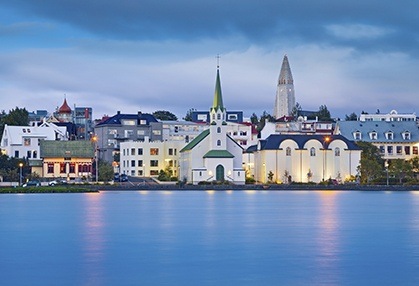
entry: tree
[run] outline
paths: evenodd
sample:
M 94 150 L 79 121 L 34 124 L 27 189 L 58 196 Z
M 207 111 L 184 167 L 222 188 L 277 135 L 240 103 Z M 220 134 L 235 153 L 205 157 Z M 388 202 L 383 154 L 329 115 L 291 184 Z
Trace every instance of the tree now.
M 193 120 L 192 115 L 193 112 L 197 110 L 194 108 L 190 108 L 187 112 L 184 118 L 182 119 L 186 121 L 191 121 Z
M 254 113 L 253 113 L 250 118 L 250 120 L 253 125 L 257 125 L 259 121 L 258 116 Z
M 384 162 L 380 155 L 379 149 L 371 143 L 360 141 L 356 143 L 362 150 L 360 164 L 358 167 L 358 171 L 361 175 L 360 179 L 362 184 L 369 184 L 373 180 L 379 178 L 382 174 L 384 170 Z
M 178 120 L 177 116 L 172 113 L 168 111 L 162 110 L 158 110 L 153 113 L 153 116 L 157 119 L 161 120 L 174 121 Z
M 354 112 L 350 113 L 352 114 L 346 115 L 345 116 L 345 121 L 357 121 L 358 118 L 356 113 Z
M 18 181 L 19 179 L 19 163 L 23 163 L 22 173 L 22 177 L 25 177 L 27 173 L 28 173 L 30 169 L 27 164 L 24 160 L 13 157 L 9 157 L 6 155 L 0 155 L 0 177 L 2 177 L 3 181 Z
M 15 107 L 17 108 L 10 110 L 8 114 L 6 114 L 3 110 L 1 115 L 0 116 L 0 141 L 3 134 L 4 128 L 7 123 L 7 125 L 22 126 L 28 126 L 29 124 L 29 115 L 28 111 L 24 108 Z
M 273 182 L 274 173 L 271 171 L 270 170 L 267 176 L 268 178 L 268 182 L 271 183 Z
M 103 160 L 99 160 L 98 176 L 98 180 L 101 181 L 109 181 L 113 179 L 114 175 L 114 171 L 112 166 L 111 163 L 108 162 Z
M 404 179 L 408 176 L 411 176 L 413 172 L 413 168 L 410 162 L 406 161 L 403 159 L 394 159 L 396 160 L 391 160 L 391 162 L 389 166 L 389 172 L 399 179 L 399 183 L 402 184 L 403 180 Z
M 319 121 L 332 121 L 330 112 L 328 110 L 326 105 L 321 105 L 316 113 L 316 117 L 317 116 Z
M 301 105 L 297 102 L 295 106 L 293 108 L 291 114 L 294 118 L 297 118 L 301 113 L 302 109 Z

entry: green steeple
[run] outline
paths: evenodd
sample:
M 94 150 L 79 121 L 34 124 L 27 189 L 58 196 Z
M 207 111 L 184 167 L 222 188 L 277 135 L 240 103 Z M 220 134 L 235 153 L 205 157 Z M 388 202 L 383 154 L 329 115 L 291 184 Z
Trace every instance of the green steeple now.
M 221 88 L 220 77 L 219 73 L 219 69 L 217 69 L 217 73 L 215 91 L 214 96 L 213 105 L 211 109 L 218 110 L 216 109 L 224 110 L 222 95 Z

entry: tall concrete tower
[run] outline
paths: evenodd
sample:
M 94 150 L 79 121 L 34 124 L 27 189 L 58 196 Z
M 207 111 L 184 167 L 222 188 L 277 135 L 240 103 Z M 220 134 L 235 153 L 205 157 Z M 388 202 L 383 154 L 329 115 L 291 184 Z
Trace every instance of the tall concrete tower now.
M 274 109 L 273 116 L 276 118 L 280 118 L 284 116 L 290 116 L 295 105 L 295 94 L 292 75 L 288 59 L 286 54 L 283 59 L 282 65 L 280 73 L 278 80 L 276 96 Z

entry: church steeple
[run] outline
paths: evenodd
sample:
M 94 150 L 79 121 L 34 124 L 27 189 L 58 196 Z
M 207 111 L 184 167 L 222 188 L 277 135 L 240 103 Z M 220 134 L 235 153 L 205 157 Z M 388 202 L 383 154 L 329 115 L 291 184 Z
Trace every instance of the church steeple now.
M 219 68 L 217 68 L 217 72 L 216 81 L 215 90 L 212 108 L 211 107 L 211 111 L 215 110 L 215 111 L 219 110 L 224 111 L 223 101 L 222 96 L 221 85 L 220 81 Z
M 295 105 L 295 94 L 292 74 L 291 71 L 287 55 L 284 55 L 280 73 L 278 80 L 277 87 L 274 110 L 273 115 L 275 119 L 281 118 L 285 116 L 290 116 Z

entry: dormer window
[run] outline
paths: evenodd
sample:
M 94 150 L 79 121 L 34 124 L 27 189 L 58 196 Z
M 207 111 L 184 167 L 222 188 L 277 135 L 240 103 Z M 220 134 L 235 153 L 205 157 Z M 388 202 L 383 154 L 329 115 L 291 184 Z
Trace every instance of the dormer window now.
M 409 131 L 406 131 L 402 133 L 402 136 L 404 140 L 410 140 L 411 139 L 411 135 Z
M 393 140 L 394 139 L 394 135 L 393 132 L 390 131 L 386 133 L 386 136 L 387 140 Z
M 370 139 L 373 140 L 377 140 L 377 132 L 373 131 L 371 132 L 370 133 Z
M 359 131 L 357 131 L 353 133 L 354 139 L 357 140 L 361 140 L 362 136 L 361 138 L 361 132 Z

